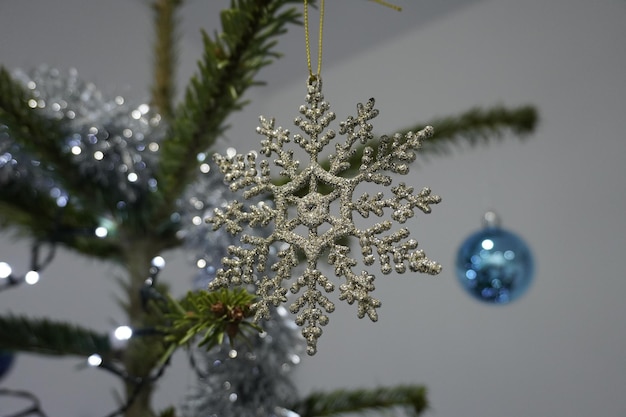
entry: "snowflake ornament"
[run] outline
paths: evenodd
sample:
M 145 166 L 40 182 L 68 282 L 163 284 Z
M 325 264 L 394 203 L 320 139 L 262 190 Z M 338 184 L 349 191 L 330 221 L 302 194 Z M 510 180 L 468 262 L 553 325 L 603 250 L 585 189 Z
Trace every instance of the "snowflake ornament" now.
M 261 116 L 257 132 L 263 136 L 260 153 L 267 157 L 276 156 L 272 163 L 280 169 L 279 176 L 287 182 L 279 185 L 271 180 L 269 160 L 263 159 L 258 162 L 256 152 L 227 158 L 216 153 L 214 158 L 232 191 L 244 190 L 244 200 L 270 194 L 274 205 L 263 202 L 251 203 L 246 210 L 240 201 L 232 201 L 206 220 L 216 229 L 223 227 L 232 234 L 240 234 L 241 246 L 228 247 L 230 257 L 222 259 L 223 266 L 209 286 L 210 290 L 232 285 L 255 284 L 259 300 L 254 306 L 256 320 L 269 318 L 270 308 L 287 302 L 287 291 L 298 295 L 289 307 L 307 342 L 307 354 L 315 355 L 317 342 L 335 306 L 324 293 L 332 292 L 336 287 L 318 266 L 318 262 L 325 260 L 334 267 L 335 276 L 346 279 L 339 287 L 339 299 L 358 306 L 358 318 L 368 317 L 375 322 L 380 301 L 370 295 L 374 288 L 375 276 L 366 271 L 356 272 L 357 260 L 352 257 L 346 241 L 350 236 L 358 239 L 365 265 L 372 265 L 378 257 L 382 274 L 411 271 L 432 274 L 440 273 L 441 265 L 427 258 L 414 239 L 409 239 L 408 228 L 391 231 L 393 221 L 385 220 L 364 229 L 357 227 L 353 217 L 356 212 L 364 219 L 372 213 L 381 217 L 387 208 L 392 210 L 390 219 L 401 224 L 413 216 L 416 208 L 427 214 L 431 211 L 430 205 L 442 200 L 425 187 L 415 195 L 411 186 L 401 183 L 391 188 L 392 197 L 385 198 L 382 192 L 370 195 L 366 192 L 354 199 L 357 185 L 372 183 L 388 187 L 392 182 L 391 173 L 406 174 L 422 141 L 433 134 L 432 126 L 415 133 L 381 137 L 376 150 L 368 146 L 364 148 L 358 172 L 351 175 L 347 174 L 356 141 L 365 144 L 373 140 L 371 120 L 379 114 L 371 98 L 365 105 L 358 103 L 356 117 L 349 117 L 339 125 L 339 135 L 345 136 L 345 142 L 336 144 L 328 168 L 323 167 L 318 160 L 320 153 L 336 136 L 335 131 L 326 128 L 336 118 L 322 94 L 320 77 L 311 77 L 308 82 L 308 94 L 294 123 L 304 134 L 293 134 L 293 141 L 309 155 L 310 161 L 302 170 L 293 149 L 285 149 L 285 145 L 292 142 L 289 131 L 275 125 L 273 120 Z M 243 233 L 245 226 L 271 228 L 266 237 Z M 279 244 L 278 260 L 268 265 L 270 250 Z M 304 257 L 306 267 L 294 277 L 295 269 Z M 285 281 L 292 281 L 287 289 Z

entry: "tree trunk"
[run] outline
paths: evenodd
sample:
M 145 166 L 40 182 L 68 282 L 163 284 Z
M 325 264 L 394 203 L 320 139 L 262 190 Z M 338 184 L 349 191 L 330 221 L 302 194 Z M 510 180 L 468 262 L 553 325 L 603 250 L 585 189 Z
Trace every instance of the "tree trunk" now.
M 156 415 L 151 406 L 151 398 L 154 385 L 150 380 L 151 374 L 163 351 L 163 347 L 159 340 L 149 336 L 132 337 L 123 357 L 124 365 L 130 379 L 125 382 L 125 389 L 126 401 L 132 401 L 124 413 L 124 417 L 155 417 Z M 150 274 L 151 260 L 159 254 L 159 243 L 147 236 L 139 240 L 127 239 L 124 265 L 127 269 L 128 279 L 125 289 L 127 293 L 126 308 L 128 324 L 134 331 L 152 327 L 155 323 L 144 309 L 141 297 L 141 290 Z

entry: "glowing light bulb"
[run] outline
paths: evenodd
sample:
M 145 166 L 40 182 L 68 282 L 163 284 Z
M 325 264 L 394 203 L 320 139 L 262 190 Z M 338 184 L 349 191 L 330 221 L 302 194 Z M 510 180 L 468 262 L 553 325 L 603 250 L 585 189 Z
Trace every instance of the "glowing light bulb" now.
M 9 277 L 11 275 L 12 271 L 12 270 L 9 264 L 5 262 L 0 262 L 0 279 L 4 279 Z
M 105 238 L 111 236 L 115 236 L 117 232 L 117 224 L 109 218 L 105 217 L 99 217 L 98 226 L 94 231 L 95 235 L 100 238 Z M 117 207 L 120 209 L 124 209 L 123 202 L 118 202 Z
M 66 206 L 68 202 L 68 198 L 65 196 L 61 196 L 56 199 L 56 203 L 58 207 L 64 207 Z
M 93 367 L 97 367 L 101 365 L 103 361 L 101 356 L 97 354 L 93 354 L 89 356 L 87 360 L 88 365 Z
M 30 285 L 33 285 L 39 282 L 40 276 L 38 272 L 36 271 L 32 271 L 32 270 L 26 273 L 24 278 L 26 283 Z
M 113 334 L 116 339 L 121 341 L 125 341 L 130 339 L 131 338 L 133 333 L 132 329 L 128 326 L 123 325 L 125 326 L 120 326 L 115 329 Z
M 152 259 L 151 264 L 155 267 L 159 269 L 160 269 L 164 268 L 165 264 L 165 262 L 164 258 L 160 256 L 157 256 Z
M 108 235 L 108 231 L 105 227 L 101 226 L 100 226 L 95 229 L 95 235 L 100 238 L 104 238 Z

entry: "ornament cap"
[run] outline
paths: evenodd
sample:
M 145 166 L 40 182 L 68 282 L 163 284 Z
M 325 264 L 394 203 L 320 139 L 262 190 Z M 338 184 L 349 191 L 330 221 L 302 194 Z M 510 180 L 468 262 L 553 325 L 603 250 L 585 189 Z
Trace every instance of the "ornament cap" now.
M 496 212 L 492 210 L 487 210 L 483 216 L 483 226 L 486 228 L 495 228 L 500 226 L 501 221 L 499 216 Z

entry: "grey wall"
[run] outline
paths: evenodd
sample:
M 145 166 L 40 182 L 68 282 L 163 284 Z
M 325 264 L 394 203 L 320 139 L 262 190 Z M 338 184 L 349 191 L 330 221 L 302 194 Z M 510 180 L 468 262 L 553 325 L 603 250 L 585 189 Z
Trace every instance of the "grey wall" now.
M 302 393 L 314 389 L 401 383 L 425 383 L 429 388 L 433 416 L 494 417 L 626 415 L 626 346 L 624 250 L 626 246 L 624 104 L 626 93 L 626 2 L 615 0 L 589 1 L 575 0 L 487 0 L 468 2 L 395 1 L 406 9 L 399 15 L 366 1 L 346 1 L 329 3 L 324 78 L 326 95 L 340 119 L 354 112 L 354 105 L 375 96 L 381 114 L 374 122 L 377 131 L 384 132 L 479 105 L 535 103 L 541 110 L 543 121 L 535 136 L 525 144 L 509 141 L 497 146 L 470 150 L 420 164 L 408 179 L 416 187 L 428 185 L 445 199 L 429 216 L 420 216 L 410 225 L 423 248 L 446 267 L 441 276 L 391 276 L 378 278 L 376 294 L 383 301 L 378 324 L 357 320 L 355 309 L 339 306 L 326 329 L 316 357 L 304 359 L 295 376 Z M 104 90 L 134 97 L 144 97 L 149 78 L 151 32 L 145 1 L 5 1 L 0 3 L 0 60 L 5 66 L 29 68 L 43 62 L 63 68 L 73 66 Z M 503 308 L 473 302 L 456 284 L 451 261 L 460 242 L 477 227 L 486 208 L 496 208 L 507 227 L 521 234 L 530 243 L 538 263 L 535 283 L 524 299 Z M 0 294 L 0 310 L 71 320 L 104 330 L 123 317 L 112 302 L 114 268 L 62 253 L 44 275 L 40 284 Z M 1 385 L 36 391 L 50 416 L 99 416 L 113 410 L 112 377 L 93 370 L 77 371 L 75 359 L 51 360 L 20 355 L 14 369 Z M 256 144 L 254 129 L 259 114 L 277 117 L 278 123 L 288 126 L 304 96 L 305 71 L 302 34 L 296 29 L 284 40 L 288 56 L 265 74 L 271 85 L 252 91 L 253 104 L 234 118 L 228 140 L 242 151 Z M 181 80 L 190 74 L 199 51 L 198 26 L 214 27 L 213 6 L 194 1 L 185 12 Z M 192 378 L 180 356 L 155 397 L 158 406 L 178 402 Z M 169 254 L 166 272 L 178 294 L 191 287 L 185 254 Z M 0 240 L 0 258 L 27 267 L 28 245 L 5 236 Z

